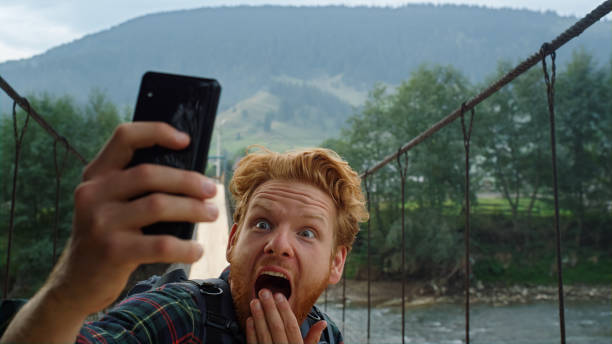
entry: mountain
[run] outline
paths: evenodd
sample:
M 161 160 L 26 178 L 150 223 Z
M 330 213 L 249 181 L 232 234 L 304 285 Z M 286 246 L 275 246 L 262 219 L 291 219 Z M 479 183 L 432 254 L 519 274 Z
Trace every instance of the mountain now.
M 494 72 L 498 61 L 502 59 L 515 63 L 537 50 L 543 42 L 551 40 L 576 21 L 574 17 L 561 17 L 551 12 L 541 13 L 531 11 L 448 5 L 407 5 L 396 8 L 327 6 L 311 7 L 250 6 L 207 8 L 153 14 L 133 19 L 111 28 L 54 48 L 33 58 L 0 63 L 0 74 L 22 94 L 45 92 L 58 95 L 70 94 L 79 101 L 85 101 L 92 89 L 101 89 L 119 106 L 134 104 L 141 75 L 148 70 L 212 77 L 218 79 L 223 87 L 218 124 L 222 123 L 223 138 L 232 150 L 258 141 L 283 146 L 314 144 L 338 132 L 344 121 L 365 99 L 368 91 L 377 82 L 395 85 L 408 78 L 411 72 L 422 63 L 452 65 L 463 72 L 472 82 L 478 82 Z M 582 46 L 600 63 L 610 63 L 612 35 L 609 22 L 599 22 L 559 51 L 558 60 L 560 66 L 571 57 L 571 49 Z M 7 112 L 10 104 L 0 97 L 0 112 Z

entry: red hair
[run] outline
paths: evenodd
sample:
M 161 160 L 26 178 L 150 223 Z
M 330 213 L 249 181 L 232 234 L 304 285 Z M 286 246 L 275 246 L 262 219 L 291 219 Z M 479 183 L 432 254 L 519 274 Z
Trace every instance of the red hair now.
M 243 220 L 251 197 L 257 187 L 270 180 L 284 180 L 301 182 L 315 186 L 330 196 L 337 210 L 336 228 L 334 235 L 336 246 L 346 246 L 349 252 L 359 230 L 359 222 L 367 221 L 369 216 L 365 206 L 365 202 L 361 187 L 361 180 L 357 173 L 331 149 L 315 148 L 277 153 L 261 147 L 258 151 L 248 153 L 238 164 L 230 184 L 230 190 L 234 199 L 236 207 L 233 218 L 239 229 Z

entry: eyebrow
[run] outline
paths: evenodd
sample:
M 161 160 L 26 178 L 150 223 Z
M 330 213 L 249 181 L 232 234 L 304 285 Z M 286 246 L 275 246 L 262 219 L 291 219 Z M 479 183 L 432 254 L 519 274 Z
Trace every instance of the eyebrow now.
M 276 210 L 266 204 L 268 202 L 254 202 L 250 210 L 253 211 L 263 210 L 265 212 L 274 213 Z M 308 219 L 317 220 L 323 223 L 323 224 L 327 224 L 326 218 L 322 215 L 313 213 L 306 213 L 299 217 L 303 219 Z
M 323 223 L 327 223 L 327 222 L 324 216 L 316 214 L 306 214 L 302 216 L 301 217 L 301 218 L 318 220 L 319 221 Z

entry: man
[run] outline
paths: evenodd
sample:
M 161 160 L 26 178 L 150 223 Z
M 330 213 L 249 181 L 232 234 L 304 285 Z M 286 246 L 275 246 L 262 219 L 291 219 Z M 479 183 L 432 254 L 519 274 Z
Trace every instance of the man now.
M 2 342 L 43 342 L 47 343 L 92 342 L 162 342 L 179 343 L 204 341 L 199 337 L 202 315 L 193 296 L 185 289 L 173 284 L 129 298 L 97 322 L 83 324 L 86 317 L 105 308 L 117 298 L 131 274 L 140 263 L 175 262 L 192 263 L 202 256 L 202 249 L 196 242 L 181 240 L 171 236 L 144 236 L 139 228 L 160 221 L 213 221 L 219 210 L 205 200 L 216 193 L 215 185 L 198 173 L 156 165 L 142 165 L 125 169 L 135 149 L 155 145 L 181 150 L 189 144 L 189 137 L 166 124 L 141 122 L 120 125 L 98 156 L 84 169 L 83 182 L 76 188 L 73 231 L 66 248 L 46 283 L 16 316 L 2 338 Z M 228 280 L 238 324 L 248 343 L 317 343 L 322 332 L 329 324 L 319 320 L 303 335 L 300 330 L 313 304 L 326 287 L 340 280 L 346 258 L 358 230 L 358 223 L 367 219 L 359 177 L 347 164 L 329 150 L 316 149 L 282 155 L 266 151 L 248 155 L 240 162 L 230 186 L 237 205 L 226 254 L 230 265 Z

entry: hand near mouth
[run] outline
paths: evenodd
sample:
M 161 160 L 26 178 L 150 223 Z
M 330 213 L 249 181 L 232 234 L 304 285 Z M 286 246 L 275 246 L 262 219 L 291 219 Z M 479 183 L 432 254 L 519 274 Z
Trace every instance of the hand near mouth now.
M 252 316 L 247 319 L 246 324 L 247 344 L 268 344 L 272 343 L 277 344 L 285 343 L 296 344 L 317 344 L 327 324 L 324 320 L 320 321 L 314 324 L 305 338 L 303 340 L 300 330 L 300 326 L 285 296 L 281 293 L 272 294 L 268 289 L 263 289 L 259 291 L 259 299 L 252 299 L 250 306 Z

